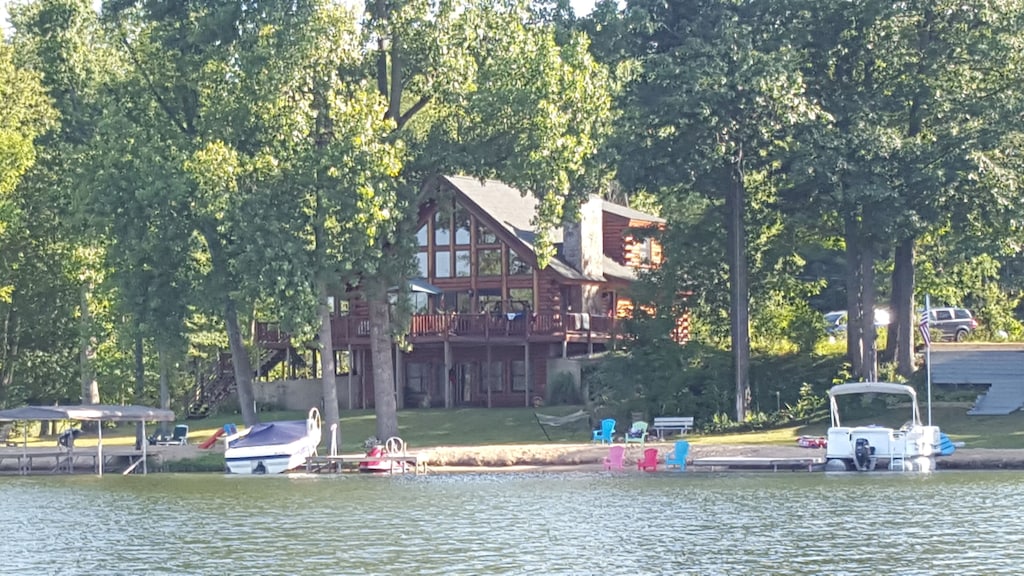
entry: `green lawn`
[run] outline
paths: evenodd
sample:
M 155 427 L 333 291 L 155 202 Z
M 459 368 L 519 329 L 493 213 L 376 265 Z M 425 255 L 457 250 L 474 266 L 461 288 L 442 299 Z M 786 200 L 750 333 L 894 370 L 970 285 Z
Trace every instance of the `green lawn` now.
M 551 440 L 546 439 L 534 416 L 534 410 L 525 408 L 489 409 L 421 409 L 400 411 L 399 418 L 400 436 L 412 447 L 537 443 L 578 443 L 590 441 L 591 435 L 586 419 L 564 428 L 547 427 Z M 967 405 L 933 407 L 933 421 L 955 441 L 964 441 L 969 448 L 1024 448 L 1024 412 L 1004 416 L 967 416 Z M 828 419 L 813 424 L 737 434 L 701 435 L 692 433 L 688 438 L 696 444 L 793 444 L 800 435 L 823 435 L 829 425 Z M 365 440 L 376 432 L 373 411 L 344 412 L 341 421 L 341 451 L 361 451 Z M 230 416 L 217 416 L 206 419 L 185 422 L 190 426 L 189 442 L 197 445 L 228 422 L 239 424 L 240 419 Z M 843 425 L 879 424 L 897 426 L 908 418 L 909 412 L 904 406 L 881 411 L 871 418 L 844 420 Z M 104 443 L 111 445 L 128 445 L 133 442 L 134 426 L 125 425 L 115 429 L 104 429 Z M 304 419 L 305 412 L 268 412 L 259 414 L 262 421 Z M 578 407 L 559 406 L 540 409 L 543 414 L 562 415 L 574 412 Z M 75 443 L 82 446 L 95 445 L 95 434 L 86 434 Z M 49 445 L 55 441 L 51 438 L 30 440 L 30 444 Z M 926 407 L 922 406 L 922 418 L 927 419 Z M 625 424 L 619 422 L 618 431 L 623 432 Z M 156 426 L 150 425 L 146 433 L 152 433 Z

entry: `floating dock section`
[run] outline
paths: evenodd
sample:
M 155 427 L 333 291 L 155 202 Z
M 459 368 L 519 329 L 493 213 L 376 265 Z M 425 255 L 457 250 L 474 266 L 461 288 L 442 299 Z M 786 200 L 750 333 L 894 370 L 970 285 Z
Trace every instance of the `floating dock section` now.
M 801 470 L 813 471 L 817 469 L 822 469 L 825 463 L 824 458 L 818 457 L 741 457 L 713 457 L 697 458 L 691 461 L 689 467 L 701 467 L 713 470 L 718 469 L 753 470 L 766 470 L 777 471 L 781 469 L 794 471 Z

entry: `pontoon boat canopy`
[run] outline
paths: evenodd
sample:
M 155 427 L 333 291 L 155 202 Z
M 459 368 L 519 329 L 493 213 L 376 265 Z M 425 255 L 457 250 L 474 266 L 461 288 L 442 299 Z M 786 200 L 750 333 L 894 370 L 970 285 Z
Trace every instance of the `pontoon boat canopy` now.
M 91 405 L 61 406 L 28 406 L 0 411 L 0 421 L 43 421 L 66 420 L 95 421 L 172 421 L 176 419 L 173 411 L 143 406 L 133 405 L 122 406 L 114 405 Z
M 916 402 L 916 390 L 912 387 L 908 385 L 894 383 L 876 382 L 855 382 L 837 385 L 828 390 L 829 396 L 834 397 L 839 395 L 863 393 L 875 393 L 904 394 L 912 397 Z

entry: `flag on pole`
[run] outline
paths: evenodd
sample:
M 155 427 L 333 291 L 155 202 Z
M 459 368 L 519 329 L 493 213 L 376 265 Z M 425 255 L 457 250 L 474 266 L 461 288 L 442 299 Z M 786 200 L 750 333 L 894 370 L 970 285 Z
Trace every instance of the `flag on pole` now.
M 919 330 L 921 334 L 923 340 L 926 347 L 930 347 L 931 343 L 928 318 L 929 320 L 929 311 L 926 311 L 921 314 L 919 324 Z

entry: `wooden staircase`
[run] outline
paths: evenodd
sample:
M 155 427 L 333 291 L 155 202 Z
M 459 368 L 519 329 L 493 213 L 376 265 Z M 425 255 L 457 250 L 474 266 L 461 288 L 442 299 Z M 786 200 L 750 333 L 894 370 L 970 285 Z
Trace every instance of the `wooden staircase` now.
M 187 419 L 197 419 L 206 417 L 236 390 L 236 384 L 231 356 L 229 353 L 221 353 L 217 361 L 213 363 L 209 371 L 209 375 L 195 387 L 191 395 L 186 415 Z M 253 378 L 265 374 L 277 366 L 289 356 L 289 351 L 285 349 L 262 349 L 253 369 Z

